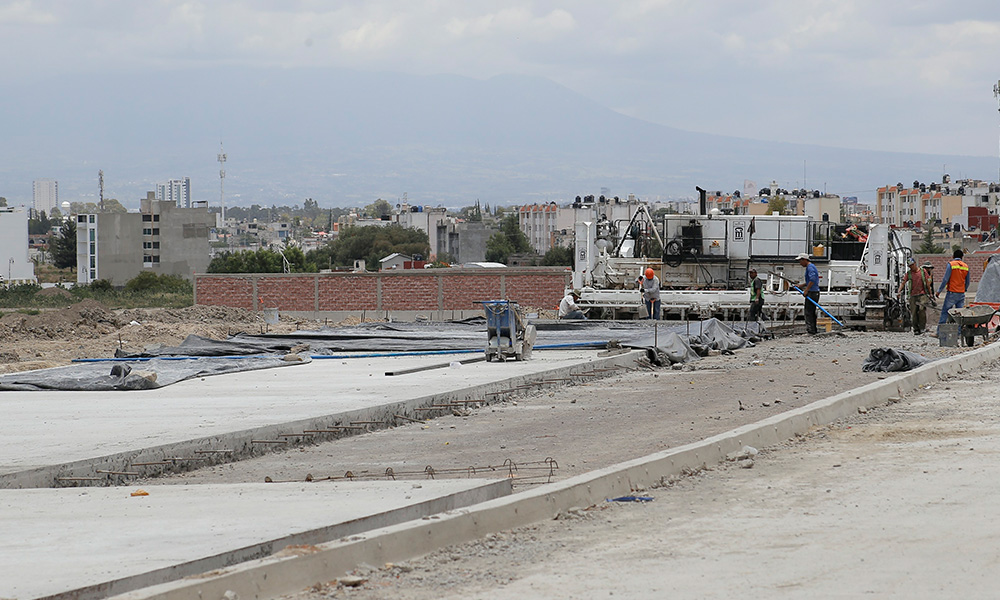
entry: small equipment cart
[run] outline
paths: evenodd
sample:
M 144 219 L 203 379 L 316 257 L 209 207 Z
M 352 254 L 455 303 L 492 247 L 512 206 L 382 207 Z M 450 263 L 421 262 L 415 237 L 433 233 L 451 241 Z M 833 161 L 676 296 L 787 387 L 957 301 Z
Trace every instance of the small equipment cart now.
M 487 342 L 485 350 L 487 362 L 496 359 L 502 361 L 512 358 L 519 361 L 529 359 L 536 336 L 535 326 L 526 323 L 526 319 L 521 313 L 517 303 L 507 300 L 482 301 L 487 324 Z

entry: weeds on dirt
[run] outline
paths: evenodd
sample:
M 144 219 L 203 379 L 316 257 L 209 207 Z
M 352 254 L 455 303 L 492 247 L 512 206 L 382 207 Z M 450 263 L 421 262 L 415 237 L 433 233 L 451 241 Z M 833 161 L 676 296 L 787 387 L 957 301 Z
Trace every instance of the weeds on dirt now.
M 66 307 L 86 299 L 92 299 L 111 309 L 130 308 L 181 308 L 193 305 L 193 287 L 191 282 L 177 276 L 144 272 L 118 289 L 105 280 L 99 280 L 87 285 L 79 285 L 69 288 L 59 286 L 44 289 L 36 284 L 21 284 L 0 288 L 0 308 L 16 309 L 27 314 L 37 314 L 38 309 Z

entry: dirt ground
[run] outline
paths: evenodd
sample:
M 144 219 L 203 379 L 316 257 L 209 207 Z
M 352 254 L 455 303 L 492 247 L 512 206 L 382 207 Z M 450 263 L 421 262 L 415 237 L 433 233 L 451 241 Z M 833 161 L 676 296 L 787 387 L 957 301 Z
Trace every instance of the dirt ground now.
M 87 300 L 62 309 L 46 309 L 39 311 L 21 311 L 6 309 L 0 319 L 0 374 L 66 365 L 74 358 L 104 358 L 113 356 L 118 347 L 135 352 L 151 345 L 176 345 L 192 334 L 218 339 L 224 339 L 239 332 L 260 333 L 267 331 L 278 333 L 320 327 L 322 323 L 305 321 L 282 317 L 277 324 L 266 324 L 259 313 L 226 307 L 196 306 L 180 309 L 151 309 L 109 310 L 96 301 Z

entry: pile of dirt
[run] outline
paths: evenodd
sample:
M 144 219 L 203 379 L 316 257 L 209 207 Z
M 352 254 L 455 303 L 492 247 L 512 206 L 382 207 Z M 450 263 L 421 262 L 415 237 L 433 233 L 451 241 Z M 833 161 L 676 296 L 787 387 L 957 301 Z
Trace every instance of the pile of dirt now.
M 12 313 L 0 318 L 0 340 L 13 341 L 28 339 L 34 340 L 92 338 L 107 334 L 122 326 L 125 322 L 121 318 L 95 300 L 85 300 L 65 308 L 40 311 L 36 314 Z
M 239 308 L 219 306 L 210 306 L 196 305 L 191 307 L 177 308 L 134 309 L 123 310 L 119 313 L 122 319 L 127 323 L 134 321 L 141 323 L 153 322 L 169 324 L 173 323 L 254 324 L 263 323 L 263 319 L 260 313 Z

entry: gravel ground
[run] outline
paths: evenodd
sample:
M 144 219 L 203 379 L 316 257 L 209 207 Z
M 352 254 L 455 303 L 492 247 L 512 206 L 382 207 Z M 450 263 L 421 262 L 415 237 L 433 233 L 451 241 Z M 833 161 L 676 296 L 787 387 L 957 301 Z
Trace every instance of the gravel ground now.
M 606 503 L 569 511 L 558 518 L 451 547 L 396 565 L 361 566 L 351 576 L 315 586 L 285 600 L 332 598 L 423 600 L 441 598 L 751 598 L 995 598 L 1000 576 L 995 566 L 1000 559 L 1000 521 L 994 518 L 1000 482 L 1000 366 L 995 365 L 923 388 L 895 403 L 877 408 L 759 452 L 749 469 L 728 463 L 686 476 L 645 494 L 655 499 L 647 503 Z M 810 376 L 791 368 L 803 350 L 816 360 L 832 361 L 836 339 L 781 342 L 746 352 L 739 360 L 745 364 L 752 353 L 787 366 L 792 380 Z M 849 335 L 848 340 L 907 341 L 903 334 Z M 868 374 L 840 371 L 841 388 L 863 383 Z M 740 386 L 749 367 L 734 365 L 712 369 L 717 374 L 740 369 Z

